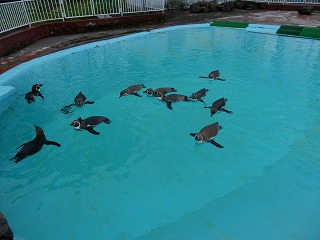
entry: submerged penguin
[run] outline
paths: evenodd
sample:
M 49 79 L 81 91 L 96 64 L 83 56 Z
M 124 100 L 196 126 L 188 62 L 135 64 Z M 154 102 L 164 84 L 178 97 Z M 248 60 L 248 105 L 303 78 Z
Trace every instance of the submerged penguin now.
M 209 90 L 210 89 L 206 89 L 204 88 L 194 93 L 192 93 L 191 99 L 195 101 L 198 101 L 203 102 L 205 105 L 205 102 L 203 100 L 203 99 L 206 95 L 206 94 Z
M 45 143 L 45 145 L 52 145 L 60 147 L 61 146 L 59 143 L 52 141 L 47 140 L 43 131 L 40 127 L 36 126 L 35 125 L 35 129 L 36 135 L 34 139 L 28 142 L 23 144 L 17 148 L 18 150 L 21 146 L 23 148 L 12 158 L 9 160 L 14 160 L 15 163 L 19 162 L 25 158 L 34 154 L 40 151 Z
M 107 124 L 110 124 L 111 122 L 109 119 L 103 116 L 93 116 L 85 119 L 82 119 L 81 117 L 76 120 L 75 120 L 69 125 L 74 127 L 74 129 L 79 130 L 86 130 L 91 133 L 95 135 L 99 135 L 100 133 L 94 130 L 93 128 L 97 125 L 103 122 Z
M 134 85 L 130 86 L 127 88 L 121 91 L 120 94 L 119 98 L 121 97 L 129 94 L 134 95 L 138 97 L 143 97 L 137 93 L 137 92 L 143 88 L 146 88 L 145 85 L 141 84 L 137 84 L 139 85 Z
M 176 89 L 172 88 L 164 87 L 160 88 L 158 88 L 154 90 L 150 88 L 149 88 L 142 93 L 146 93 L 149 96 L 157 96 L 158 92 L 160 92 L 165 95 L 166 94 L 172 92 L 177 92 Z
M 35 102 L 35 96 L 38 96 L 42 98 L 43 100 L 44 98 L 44 97 L 40 92 L 40 88 L 44 85 L 42 84 L 34 84 L 31 91 L 25 94 L 25 98 L 26 100 L 29 104 L 33 102 Z
M 206 108 L 210 108 L 211 117 L 216 113 L 219 111 L 223 111 L 227 113 L 232 114 L 233 112 L 228 110 L 224 108 L 228 99 L 224 98 L 221 98 L 213 102 L 212 106 L 210 107 L 203 107 Z
M 187 97 L 187 96 L 179 94 L 173 94 L 165 95 L 161 92 L 157 92 L 159 93 L 157 95 L 160 100 L 164 101 L 167 105 L 168 109 L 173 110 L 172 106 L 172 102 L 187 101 L 187 102 L 191 100 Z
M 195 137 L 195 140 L 199 142 L 209 142 L 219 148 L 223 148 L 223 146 L 218 143 L 213 139 L 218 133 L 221 128 L 222 130 L 222 126 L 219 125 L 218 122 L 215 122 L 215 123 L 208 125 L 202 128 L 199 133 L 190 133 L 191 136 Z
M 86 96 L 80 91 L 74 99 L 74 103 L 69 105 L 68 105 L 61 109 L 62 112 L 67 114 L 70 113 L 70 110 L 72 106 L 81 107 L 85 104 L 93 104 L 96 102 L 92 101 L 88 101 L 86 100 Z
M 225 79 L 219 78 L 220 74 L 220 71 L 219 70 L 215 70 L 211 72 L 210 72 L 208 76 L 201 76 L 198 78 L 206 78 L 212 80 L 216 80 L 225 81 Z

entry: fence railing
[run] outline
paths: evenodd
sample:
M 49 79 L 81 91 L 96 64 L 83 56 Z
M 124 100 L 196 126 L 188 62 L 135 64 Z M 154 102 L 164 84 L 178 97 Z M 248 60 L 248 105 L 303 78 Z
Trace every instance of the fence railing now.
M 0 4 L 0 34 L 20 27 L 30 25 L 39 22 L 58 20 L 63 20 L 72 18 L 76 18 L 105 15 L 119 15 L 143 12 L 164 11 L 164 0 L 24 0 Z

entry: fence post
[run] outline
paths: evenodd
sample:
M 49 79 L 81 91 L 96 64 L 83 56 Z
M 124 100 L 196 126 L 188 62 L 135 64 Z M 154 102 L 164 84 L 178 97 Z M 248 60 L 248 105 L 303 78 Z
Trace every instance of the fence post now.
M 64 21 L 65 21 L 66 15 L 66 11 L 65 13 L 64 7 L 63 0 L 59 0 L 59 4 L 61 13 L 63 20 Z
M 120 15 L 123 16 L 122 5 L 122 0 L 118 0 L 118 7 Z
M 31 27 L 31 23 L 27 9 L 25 5 L 25 0 L 22 0 L 22 3 L 24 11 L 25 14 L 28 22 L 29 27 Z
M 95 16 L 96 15 L 95 10 L 94 4 L 94 0 L 90 0 L 91 11 L 93 16 Z

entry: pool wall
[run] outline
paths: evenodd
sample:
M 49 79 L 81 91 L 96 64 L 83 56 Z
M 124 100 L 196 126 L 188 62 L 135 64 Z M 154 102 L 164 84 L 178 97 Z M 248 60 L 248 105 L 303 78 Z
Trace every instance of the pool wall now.
M 106 18 L 104 19 L 91 19 L 72 21 L 58 22 L 45 24 L 31 27 L 27 27 L 22 30 L 13 32 L 0 37 L 0 57 L 4 56 L 9 54 L 33 43 L 38 40 L 54 36 L 82 33 L 94 31 L 105 30 L 112 27 L 127 26 L 132 26 L 144 23 L 148 23 L 153 22 L 160 21 L 165 19 L 165 13 L 156 13 L 152 14 L 146 14 L 127 16 Z

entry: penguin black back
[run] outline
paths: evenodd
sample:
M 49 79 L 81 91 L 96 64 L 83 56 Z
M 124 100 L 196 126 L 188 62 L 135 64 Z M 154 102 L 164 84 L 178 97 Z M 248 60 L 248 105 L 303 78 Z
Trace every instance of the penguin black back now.
M 53 141 L 48 141 L 41 127 L 35 126 L 35 131 L 36 135 L 34 139 L 28 142 L 23 144 L 16 149 L 22 148 L 21 149 L 13 158 L 9 159 L 12 160 L 17 163 L 27 157 L 35 154 L 41 150 L 44 144 L 47 145 L 54 145 L 59 147 L 62 146 L 58 143 Z

